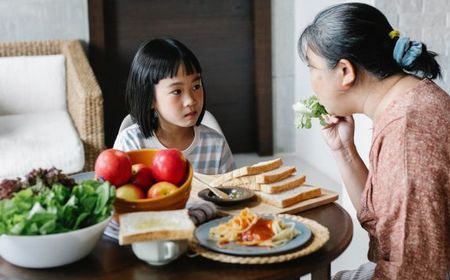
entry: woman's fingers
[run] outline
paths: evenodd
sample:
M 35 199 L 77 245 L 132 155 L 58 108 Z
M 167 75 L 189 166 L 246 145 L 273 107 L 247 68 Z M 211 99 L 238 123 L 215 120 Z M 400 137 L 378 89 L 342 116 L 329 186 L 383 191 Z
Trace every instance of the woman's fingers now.
M 349 123 L 353 124 L 354 123 L 354 119 L 352 115 L 348 116 L 343 117 L 344 120 Z
M 326 122 L 330 124 L 332 123 L 336 124 L 335 123 L 339 122 L 339 118 L 333 115 L 325 115 L 324 118 Z
M 327 129 L 334 126 L 335 125 L 339 122 L 339 118 L 335 116 L 331 115 L 325 115 L 324 118 L 327 124 L 328 125 L 326 125 L 321 129 Z

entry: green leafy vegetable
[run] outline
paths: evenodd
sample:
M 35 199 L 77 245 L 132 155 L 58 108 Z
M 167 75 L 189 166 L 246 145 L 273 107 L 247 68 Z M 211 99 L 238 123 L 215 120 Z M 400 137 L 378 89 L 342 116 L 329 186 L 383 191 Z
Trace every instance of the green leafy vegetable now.
M 327 124 L 324 118 L 324 116 L 328 114 L 324 106 L 320 104 L 316 96 L 314 95 L 302 101 L 298 102 L 293 105 L 293 108 L 296 113 L 295 124 L 297 128 L 306 128 L 308 129 L 312 127 L 312 121 L 311 123 L 312 118 L 318 118 L 322 126 L 325 126 Z
M 107 182 L 100 182 L 93 180 L 88 180 L 69 188 L 57 182 L 49 186 L 43 185 L 41 181 L 37 182 L 35 186 L 31 186 L 18 192 L 14 193 L 11 199 L 0 200 L 0 234 L 21 235 L 40 235 L 66 232 L 87 227 L 102 221 L 111 215 L 112 211 L 112 204 L 115 197 L 115 188 Z

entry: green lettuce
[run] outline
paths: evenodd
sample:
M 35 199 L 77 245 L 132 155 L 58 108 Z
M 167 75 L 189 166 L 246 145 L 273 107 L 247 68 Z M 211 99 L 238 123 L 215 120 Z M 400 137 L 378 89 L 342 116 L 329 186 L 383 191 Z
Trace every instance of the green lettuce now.
M 71 188 L 58 183 L 53 183 L 50 187 L 39 184 L 15 193 L 11 199 L 0 200 L 0 234 L 19 235 L 41 235 L 66 232 L 88 227 L 104 220 L 112 214 L 112 206 L 115 196 L 115 188 L 107 182 L 101 182 L 93 180 L 87 180 Z

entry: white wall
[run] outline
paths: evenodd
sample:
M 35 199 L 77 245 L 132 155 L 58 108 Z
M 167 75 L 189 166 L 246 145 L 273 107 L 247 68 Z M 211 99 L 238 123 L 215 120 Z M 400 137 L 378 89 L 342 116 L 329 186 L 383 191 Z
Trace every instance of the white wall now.
M 290 108 L 290 104 L 293 104 L 295 100 L 295 61 L 297 58 L 295 47 L 296 39 L 294 35 L 296 30 L 294 9 L 295 5 L 295 0 L 272 0 L 272 72 L 273 94 L 273 104 L 274 144 L 274 153 L 291 153 L 295 152 L 295 131 L 293 127 L 294 112 Z
M 0 42 L 24 41 L 35 40 L 70 39 L 82 39 L 86 44 L 89 40 L 89 29 L 87 0 L 0 0 Z

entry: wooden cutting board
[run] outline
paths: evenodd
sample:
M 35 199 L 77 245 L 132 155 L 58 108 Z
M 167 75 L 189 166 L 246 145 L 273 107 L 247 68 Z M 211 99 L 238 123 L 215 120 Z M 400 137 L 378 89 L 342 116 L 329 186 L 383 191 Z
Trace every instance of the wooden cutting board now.
M 237 215 L 243 208 L 248 207 L 253 212 L 258 214 L 269 213 L 277 214 L 286 213 L 293 214 L 336 201 L 339 197 L 338 193 L 321 187 L 322 194 L 321 196 L 303 201 L 297 203 L 285 208 L 280 208 L 264 203 L 256 196 L 255 196 L 253 200 L 234 206 L 223 207 L 221 206 L 216 206 L 220 215 Z M 192 182 L 191 199 L 200 199 L 197 194 L 202 190 L 206 188 L 205 186 L 194 178 Z M 205 182 L 210 182 L 217 176 L 211 175 L 207 175 L 196 173 L 195 175 Z M 307 186 L 311 185 L 305 184 Z

